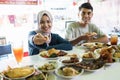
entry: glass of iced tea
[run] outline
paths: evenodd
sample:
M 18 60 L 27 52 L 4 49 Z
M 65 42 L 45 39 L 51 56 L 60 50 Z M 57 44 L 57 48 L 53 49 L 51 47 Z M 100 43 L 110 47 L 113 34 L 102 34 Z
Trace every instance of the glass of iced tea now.
M 12 45 L 13 53 L 18 64 L 21 62 L 22 62 L 23 54 L 23 42 L 21 41 L 16 41 L 15 43 L 14 41 Z
M 112 34 L 110 40 L 111 45 L 117 45 L 118 41 L 118 35 L 114 34 Z

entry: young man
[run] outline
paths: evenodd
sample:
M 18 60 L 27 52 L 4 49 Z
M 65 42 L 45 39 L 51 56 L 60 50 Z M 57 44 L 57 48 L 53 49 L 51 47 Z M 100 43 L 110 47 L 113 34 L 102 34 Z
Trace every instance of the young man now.
M 88 3 L 84 3 L 79 7 L 79 11 L 78 16 L 80 19 L 80 21 L 72 23 L 69 25 L 66 31 L 66 36 L 65 34 L 66 39 L 70 41 L 72 44 L 73 45 L 81 44 L 85 42 L 100 42 L 107 43 L 108 41 L 108 39 L 106 35 L 94 24 L 90 22 L 92 17 L 93 17 L 93 8 L 91 4 L 87 2 Z

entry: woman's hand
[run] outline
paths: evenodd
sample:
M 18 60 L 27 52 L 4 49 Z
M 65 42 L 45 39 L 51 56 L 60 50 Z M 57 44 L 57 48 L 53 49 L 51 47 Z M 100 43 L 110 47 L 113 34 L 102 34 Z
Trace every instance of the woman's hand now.
M 34 44 L 39 45 L 44 44 L 47 40 L 42 34 L 38 33 L 33 37 L 33 40 Z

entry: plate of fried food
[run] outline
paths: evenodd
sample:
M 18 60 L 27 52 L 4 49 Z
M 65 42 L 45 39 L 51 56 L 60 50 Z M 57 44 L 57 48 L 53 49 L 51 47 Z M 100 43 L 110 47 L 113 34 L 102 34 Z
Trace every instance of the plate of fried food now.
M 94 51 L 96 49 L 104 47 L 108 47 L 112 45 L 110 45 L 105 43 L 97 42 L 87 42 L 89 43 L 85 43 L 81 44 L 81 47 L 83 47 L 89 50 L 90 51 Z
M 57 58 L 63 56 L 67 55 L 67 53 L 63 51 L 55 49 L 56 48 L 52 48 L 52 49 L 42 51 L 39 53 L 40 57 L 44 58 L 45 59 L 51 59 L 49 60 L 59 59 Z
M 50 61 L 46 61 L 42 64 L 37 64 L 34 66 L 38 69 L 37 70 L 44 72 L 54 72 L 55 70 L 58 66 L 58 65 L 57 61 L 53 60 L 48 60 Z
M 40 71 L 36 70 L 34 74 L 33 75 L 26 78 L 25 80 L 56 80 L 56 76 L 54 74 L 48 73 L 44 73 Z
M 113 55 L 113 59 L 117 60 L 115 61 L 120 61 L 120 51 L 116 51 Z
M 99 53 L 95 53 L 91 51 L 86 51 L 88 52 L 83 53 L 82 58 L 84 60 L 94 60 L 100 58 L 100 54 Z
M 100 59 L 101 59 L 107 64 L 105 65 L 110 65 L 115 62 L 115 58 L 114 60 L 113 56 L 115 52 L 115 51 L 112 47 L 112 46 L 108 47 L 105 47 L 98 49 L 95 50 L 94 53 L 99 53 L 100 55 Z
M 32 65 L 32 68 L 31 66 L 19 67 L 12 68 L 9 66 L 8 65 L 8 69 L 3 71 L 1 74 L 2 74 L 3 78 L 7 79 L 8 80 L 15 80 L 24 79 L 34 74 L 35 73 L 35 69 Z
M 111 46 L 115 49 L 115 53 L 113 55 L 113 59 L 117 60 L 115 61 L 120 61 L 120 45 L 114 45 L 116 46 Z
M 55 73 L 59 76 L 63 78 L 68 78 L 68 79 L 76 77 L 82 75 L 84 71 L 84 69 L 76 67 L 77 66 L 71 65 L 65 65 L 67 66 L 62 66 L 55 70 Z
M 83 61 L 78 64 L 74 65 L 81 68 L 82 68 L 86 71 L 93 72 L 99 70 L 103 68 L 105 64 L 102 60 L 98 59 L 97 60 L 87 61 Z
M 82 61 L 82 57 L 81 59 L 77 54 L 70 54 L 65 56 L 64 56 L 59 59 L 60 62 L 64 65 L 73 65 L 78 63 Z
M 104 43 L 96 42 L 90 42 L 86 43 L 82 43 L 84 44 L 80 45 L 89 49 L 92 48 L 99 48 L 103 47 Z

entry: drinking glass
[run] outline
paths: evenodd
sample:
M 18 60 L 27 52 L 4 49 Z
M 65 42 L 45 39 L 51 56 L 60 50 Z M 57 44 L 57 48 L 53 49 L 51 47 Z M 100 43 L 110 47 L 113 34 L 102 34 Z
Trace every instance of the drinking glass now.
M 110 40 L 111 45 L 117 45 L 118 39 L 118 35 L 114 34 L 112 34 Z
M 21 41 L 16 41 L 18 42 L 14 42 L 12 45 L 13 53 L 17 62 L 18 66 L 20 63 L 21 61 L 22 63 L 23 53 L 23 42 Z

